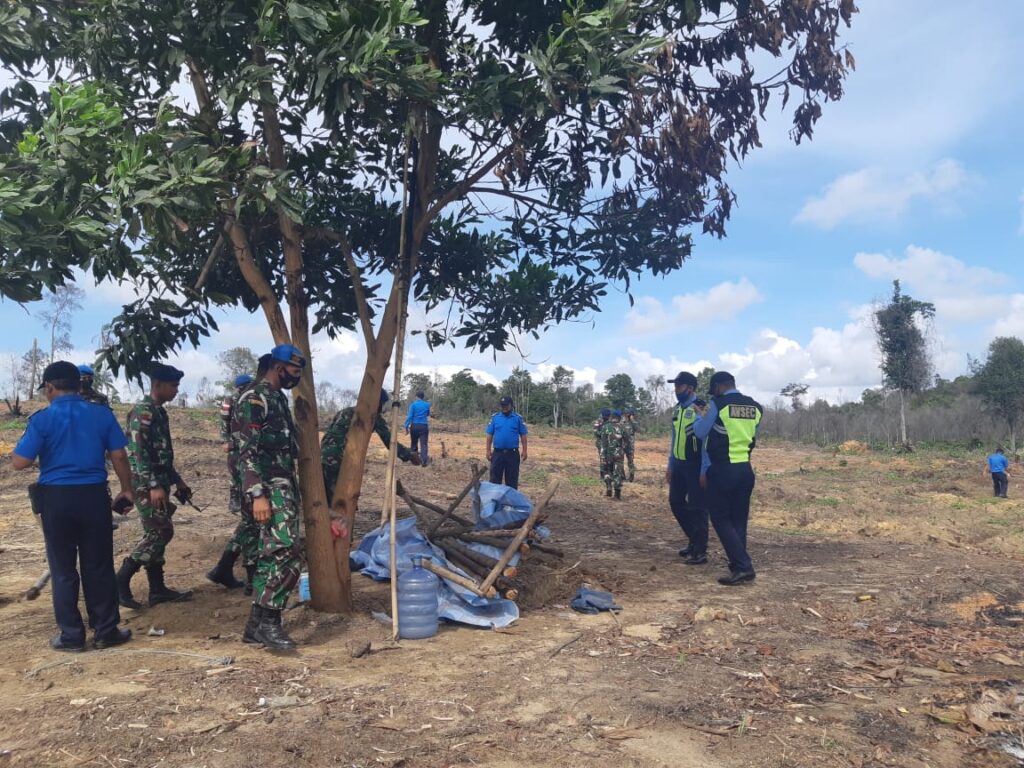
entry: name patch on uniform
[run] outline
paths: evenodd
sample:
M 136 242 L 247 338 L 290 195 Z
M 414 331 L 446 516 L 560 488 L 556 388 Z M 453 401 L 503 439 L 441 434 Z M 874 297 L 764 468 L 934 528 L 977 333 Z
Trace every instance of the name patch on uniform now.
M 685 419 L 690 419 L 694 418 L 694 413 L 693 409 L 689 408 L 685 410 L 683 414 Z
M 756 406 L 746 405 L 737 405 L 733 404 L 728 406 L 729 412 L 729 417 L 735 419 L 756 419 L 758 412 Z

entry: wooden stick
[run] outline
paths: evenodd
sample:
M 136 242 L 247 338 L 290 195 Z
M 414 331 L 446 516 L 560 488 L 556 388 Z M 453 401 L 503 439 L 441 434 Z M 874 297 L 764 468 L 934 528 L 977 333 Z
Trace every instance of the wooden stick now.
M 481 590 L 479 586 L 471 580 L 431 561 L 426 559 L 421 562 L 421 566 L 442 578 L 449 580 L 461 586 L 482 597 L 489 598 L 497 596 L 497 592 L 493 587 L 486 591 Z
M 474 462 L 473 467 L 473 486 L 475 491 L 475 495 L 472 501 L 473 519 L 475 521 L 480 519 L 481 510 L 480 485 L 480 479 L 482 475 L 479 470 L 478 466 Z
M 463 570 L 478 577 L 481 580 L 487 576 L 489 572 L 489 568 L 465 557 L 459 553 L 453 550 L 449 550 L 442 548 L 445 552 L 446 557 L 454 564 Z
M 452 519 L 462 522 L 469 527 L 473 527 L 473 523 L 470 523 L 455 515 L 454 511 L 473 487 L 478 484 L 479 479 L 487 469 L 485 468 L 481 469 L 474 466 L 473 479 L 469 482 L 452 502 L 447 509 L 443 510 L 439 507 L 433 507 L 434 510 L 441 513 L 441 518 L 430 527 L 427 532 L 427 538 L 431 538 L 437 531 L 447 520 Z
M 495 538 L 474 532 L 466 532 L 459 536 L 462 540 L 485 544 L 503 550 L 507 547 L 510 542 L 508 539 Z M 525 542 L 520 545 L 519 550 L 521 554 L 525 555 L 529 553 L 530 549 L 530 545 Z
M 416 507 L 432 511 L 442 516 L 442 521 L 455 522 L 460 524 L 465 528 L 471 528 L 475 525 L 471 521 L 454 514 L 449 514 L 444 508 L 411 494 L 403 487 L 399 483 L 399 495 L 412 507 Z M 428 531 L 428 539 L 430 534 Z
M 529 545 L 531 548 L 560 558 L 564 557 L 564 553 L 561 549 L 540 543 L 536 541 L 531 541 Z
M 539 504 L 535 507 L 497 563 L 481 585 L 481 589 L 486 589 L 492 586 L 525 539 L 548 504 L 554 496 L 561 481 L 556 477 L 551 481 L 545 494 Z

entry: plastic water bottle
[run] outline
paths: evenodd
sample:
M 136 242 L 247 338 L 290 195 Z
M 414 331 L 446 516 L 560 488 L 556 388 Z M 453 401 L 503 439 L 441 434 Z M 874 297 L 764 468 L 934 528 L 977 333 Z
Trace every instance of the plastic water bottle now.
M 302 572 L 297 585 L 298 598 L 299 602 L 308 602 L 311 598 L 309 583 L 309 576 L 307 572 Z
M 438 576 L 420 566 L 421 558 L 414 558 L 412 568 L 398 577 L 398 613 L 399 637 L 406 639 L 422 639 L 434 636 L 438 630 L 438 595 L 439 581 Z

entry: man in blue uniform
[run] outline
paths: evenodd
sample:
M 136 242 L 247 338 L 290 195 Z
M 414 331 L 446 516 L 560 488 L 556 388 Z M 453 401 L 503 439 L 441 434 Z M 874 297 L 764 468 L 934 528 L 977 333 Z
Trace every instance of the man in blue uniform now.
M 691 373 L 682 370 L 674 379 L 667 381 L 674 385 L 678 405 L 673 416 L 672 433 L 666 477 L 669 488 L 669 503 L 672 514 L 687 538 L 688 544 L 678 552 L 688 565 L 701 565 L 707 563 L 707 548 L 709 531 L 708 514 L 704 492 L 699 483 L 703 446 L 703 442 L 694 435 L 694 426 L 705 404 L 696 397 L 697 378 Z
M 520 462 L 527 460 L 528 449 L 527 440 L 528 430 L 521 416 L 513 410 L 513 402 L 511 397 L 505 396 L 500 399 L 500 412 L 493 414 L 486 428 L 486 456 L 490 464 L 490 483 L 502 483 L 512 488 L 518 488 Z M 519 447 L 520 439 L 522 443 L 521 455 Z
M 113 566 L 113 541 L 110 523 L 111 501 L 108 488 L 105 459 L 108 454 L 122 488 L 115 502 L 133 501 L 132 481 L 126 450 L 127 440 L 110 408 L 86 402 L 79 396 L 80 377 L 76 365 L 60 360 L 46 367 L 42 381 L 50 406 L 32 415 L 11 457 L 14 470 L 28 469 L 38 457 L 40 473 L 33 495 L 33 511 L 40 513 L 51 577 L 54 611 L 60 633 L 49 642 L 53 648 L 62 651 L 82 651 L 85 646 L 85 629 L 78 606 L 80 583 L 84 590 L 89 626 L 94 630 L 94 647 L 105 648 L 122 644 L 131 638 L 131 631 L 119 629 L 118 595 Z M 81 578 L 75 563 L 80 562 Z
M 705 414 L 694 424 L 693 431 L 698 440 L 705 440 L 701 479 L 701 483 L 706 489 L 711 521 L 729 559 L 729 574 L 718 579 L 719 583 L 730 586 L 754 580 L 755 574 L 746 544 L 751 495 L 755 484 L 755 477 L 750 460 L 763 410 L 761 404 L 737 391 L 734 377 L 729 372 L 717 371 L 710 379 L 711 402 Z
M 406 433 L 410 435 L 411 445 L 411 450 L 419 453 L 421 466 L 426 466 L 429 460 L 428 451 L 429 421 L 431 414 L 431 404 L 425 400 L 425 394 L 422 390 L 416 392 L 416 400 L 410 403 L 406 420 L 404 424 Z
M 991 474 L 994 492 L 994 497 L 1004 498 L 1008 498 L 1007 494 L 1008 490 L 1008 475 L 1009 461 L 1005 455 L 1003 447 L 997 447 L 995 452 L 987 457 L 987 462 L 986 471 Z

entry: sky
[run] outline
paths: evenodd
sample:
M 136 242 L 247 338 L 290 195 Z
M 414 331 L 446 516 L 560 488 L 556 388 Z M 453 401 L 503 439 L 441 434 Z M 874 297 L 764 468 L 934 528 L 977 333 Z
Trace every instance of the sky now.
M 859 399 L 863 389 L 880 386 L 879 358 L 871 322 L 872 308 L 891 295 L 893 279 L 900 279 L 904 292 L 937 306 L 929 334 L 936 372 L 948 379 L 967 372 L 968 356 L 983 359 L 989 342 L 997 336 L 1024 336 L 1024 167 L 1019 138 L 1024 119 L 1024 85 L 1019 30 L 1024 27 L 1024 2 L 987 0 L 970 5 L 914 0 L 859 0 L 860 12 L 843 36 L 857 62 L 841 102 L 826 105 L 812 140 L 796 146 L 788 139 L 789 117 L 776 112 L 761 129 L 764 146 L 730 169 L 728 180 L 738 197 L 724 240 L 698 235 L 691 260 L 667 278 L 645 277 L 633 286 L 634 305 L 620 292 L 612 293 L 590 321 L 557 326 L 538 339 L 521 340 L 520 350 L 487 355 L 449 347 L 431 352 L 417 335 L 406 344 L 405 371 L 450 374 L 467 367 L 480 382 L 499 383 L 518 364 L 544 379 L 557 364 L 574 369 L 577 382 L 601 386 L 610 375 L 627 372 L 639 385 L 651 375 L 665 376 L 710 365 L 734 373 L 740 389 L 769 403 L 789 381 L 809 384 L 809 397 L 839 402 Z M 262 316 L 236 311 L 218 313 L 219 333 L 169 360 L 187 373 L 182 389 L 193 390 L 202 378 L 220 379 L 217 353 L 238 345 L 265 352 L 272 343 Z M 73 319 L 74 362 L 92 361 L 100 327 L 134 296 L 130 285 L 92 285 L 85 280 L 86 302 Z M 316 376 L 341 388 L 358 388 L 365 356 L 360 336 L 345 332 L 338 339 L 314 338 Z M 43 332 L 35 308 L 0 301 L 0 386 L 11 354 L 22 355 Z M 426 318 L 413 307 L 410 325 L 421 328 Z

